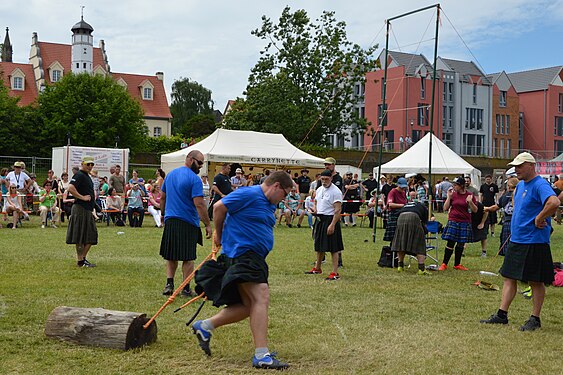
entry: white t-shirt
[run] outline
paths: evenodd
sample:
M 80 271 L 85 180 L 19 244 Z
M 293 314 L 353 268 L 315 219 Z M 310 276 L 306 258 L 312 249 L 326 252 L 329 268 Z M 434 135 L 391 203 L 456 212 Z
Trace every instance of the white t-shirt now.
M 311 196 L 307 196 L 305 199 L 304 206 L 306 210 L 311 211 L 312 211 L 313 207 L 314 207 L 314 203 L 312 199 L 311 200 Z
M 6 177 L 7 182 L 8 181 L 11 186 L 12 184 L 17 186 L 17 189 L 23 189 L 26 181 L 30 179 L 30 177 L 24 172 L 20 172 L 20 174 L 16 175 L 14 171 L 10 171 Z
M 341 190 L 331 183 L 331 185 L 326 189 L 322 184 L 316 191 L 315 201 L 317 202 L 317 213 L 324 215 L 334 215 L 335 212 L 334 205 L 335 202 L 342 202 L 343 197 Z

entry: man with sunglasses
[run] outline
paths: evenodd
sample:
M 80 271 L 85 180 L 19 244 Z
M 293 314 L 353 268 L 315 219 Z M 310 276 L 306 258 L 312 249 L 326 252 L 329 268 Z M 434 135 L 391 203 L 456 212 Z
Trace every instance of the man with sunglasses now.
M 199 150 L 192 150 L 186 157 L 184 166 L 172 170 L 166 177 L 162 186 L 160 204 L 162 221 L 165 225 L 160 248 L 160 254 L 166 261 L 166 272 L 167 280 L 162 295 L 171 295 L 174 291 L 174 278 L 179 261 L 183 262 L 182 267 L 183 281 L 193 272 L 197 244 L 204 245 L 200 225 L 200 220 L 205 224 L 206 238 L 211 238 L 211 227 L 203 192 L 203 184 L 198 174 L 204 163 L 204 156 Z M 187 284 L 182 291 L 183 296 L 190 297 L 193 293 Z
M 86 268 L 95 267 L 96 265 L 88 261 L 86 257 L 92 245 L 96 245 L 98 241 L 98 235 L 93 210 L 94 212 L 95 195 L 92 181 L 89 174 L 94 166 L 94 159 L 90 156 L 85 156 L 82 158 L 81 169 L 70 179 L 68 190 L 75 200 L 72 206 L 66 238 L 66 244 L 75 244 L 77 257 L 77 266 Z

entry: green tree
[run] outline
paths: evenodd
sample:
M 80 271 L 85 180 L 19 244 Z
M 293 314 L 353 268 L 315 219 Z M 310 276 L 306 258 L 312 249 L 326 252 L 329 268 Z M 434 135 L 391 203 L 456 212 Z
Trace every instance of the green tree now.
M 143 110 L 139 102 L 132 98 L 123 87 L 116 83 L 112 78 L 98 75 L 68 73 L 58 82 L 53 85 L 47 86 L 45 90 L 39 97 L 39 107 L 40 119 L 43 124 L 40 132 L 41 150 L 51 150 L 51 147 L 66 144 L 66 135 L 70 134 L 73 145 L 100 147 L 113 147 L 118 136 L 120 147 L 130 148 L 133 153 L 144 146 L 147 129 L 143 119 Z
M 348 41 L 345 29 L 347 24 L 335 19 L 334 12 L 323 12 L 320 18 L 311 22 L 305 10 L 298 10 L 292 13 L 288 6 L 283 11 L 277 24 L 263 15 L 261 28 L 254 30 L 252 34 L 267 42 L 266 46 L 260 51 L 261 57 L 251 71 L 247 88 L 245 92 L 246 99 L 238 98 L 225 119 L 225 127 L 233 129 L 253 130 L 280 133 L 294 143 L 303 142 L 321 145 L 327 143 L 327 134 L 341 134 L 350 127 L 361 129 L 365 128 L 365 120 L 359 118 L 356 106 L 359 98 L 354 95 L 354 85 L 365 82 L 365 73 L 373 69 L 375 63 L 372 56 L 377 46 L 365 49 Z
M 172 122 L 172 133 L 189 137 L 194 136 L 190 131 L 199 131 L 188 127 L 188 124 L 190 119 L 198 115 L 212 115 L 214 103 L 211 98 L 211 91 L 195 81 L 192 81 L 188 78 L 181 78 L 173 83 L 171 96 L 172 102 L 170 106 L 170 110 L 173 117 Z

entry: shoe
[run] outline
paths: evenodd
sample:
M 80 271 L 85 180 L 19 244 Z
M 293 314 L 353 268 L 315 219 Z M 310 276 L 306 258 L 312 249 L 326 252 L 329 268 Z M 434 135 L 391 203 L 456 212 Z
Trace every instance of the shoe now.
M 252 362 L 253 368 L 268 369 L 272 369 L 281 370 L 289 368 L 289 364 L 281 362 L 277 359 L 275 353 L 267 353 L 263 358 L 259 359 L 254 356 Z
M 57 226 L 55 224 L 51 224 L 51 228 L 57 229 Z
M 322 270 L 318 269 L 317 270 L 314 266 L 310 271 L 306 271 L 305 274 L 322 274 Z
M 482 252 L 481 257 L 482 258 L 486 258 L 487 257 L 487 253 L 486 252 Z
M 531 317 L 518 329 L 521 331 L 533 331 L 537 329 L 541 328 L 541 323 L 536 319 L 532 317 Z
M 301 224 L 297 224 L 297 228 L 301 228 Z
M 44 229 L 45 229 L 45 225 L 41 225 L 41 228 Z
M 532 291 L 531 289 L 527 291 L 523 293 L 522 293 L 524 298 L 527 299 L 531 299 L 532 297 Z
M 292 228 L 292 224 L 287 224 L 288 229 L 289 228 Z
M 447 269 L 448 268 L 446 264 L 444 263 L 442 263 L 440 267 L 439 266 L 438 271 L 443 271 Z
M 324 279 L 327 280 L 331 280 L 329 281 L 339 280 L 340 278 L 339 274 L 337 273 L 331 272 L 327 278 Z
M 453 267 L 454 269 L 464 271 L 468 271 L 469 269 L 460 264 L 458 265 Z
M 422 271 L 424 270 L 418 270 L 417 275 L 422 276 L 430 276 L 432 275 L 431 272 L 430 272 L 426 270 Z
M 356 227 L 356 223 L 354 223 L 353 222 L 352 227 Z
M 192 290 L 188 289 L 189 290 L 183 289 L 181 293 L 182 296 L 192 298 L 190 297 L 194 297 L 196 294 Z
M 397 272 L 401 273 L 404 272 L 404 267 L 399 267 L 401 266 L 397 267 Z
M 508 318 L 506 317 L 501 317 L 496 313 L 494 314 L 493 314 L 487 319 L 480 320 L 480 323 L 489 324 L 508 324 Z
M 164 295 L 172 295 L 174 291 L 174 285 L 169 283 L 167 283 L 162 293 Z
M 91 263 L 85 259 L 84 258 L 84 262 L 82 266 L 82 267 L 91 268 L 96 267 L 96 264 Z
M 520 292 L 522 293 L 520 294 L 525 294 L 531 292 L 531 287 L 529 286 Z
M 200 348 L 209 356 L 211 356 L 210 345 L 210 340 L 212 336 L 211 332 L 202 328 L 201 326 L 202 320 L 197 320 L 199 321 L 194 322 L 192 326 L 193 333 L 196 335 Z
M 491 234 L 491 237 L 495 237 L 495 233 L 493 231 Z

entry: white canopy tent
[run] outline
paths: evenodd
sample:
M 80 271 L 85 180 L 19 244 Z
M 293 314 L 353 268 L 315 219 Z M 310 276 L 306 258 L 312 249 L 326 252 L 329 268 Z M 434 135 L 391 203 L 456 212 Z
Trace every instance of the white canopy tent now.
M 281 134 L 276 134 L 236 130 L 218 129 L 213 133 L 203 140 L 189 147 L 161 156 L 161 166 L 165 173 L 183 165 L 187 154 L 194 149 L 202 152 L 206 163 L 202 172 L 206 172 L 210 163 L 239 163 L 245 165 L 252 165 L 271 166 L 289 169 L 298 169 L 302 167 L 317 168 L 324 169 L 324 159 L 311 155 L 299 149 L 293 145 Z
M 432 135 L 432 161 L 431 170 L 432 174 L 443 175 L 459 175 L 463 174 L 470 175 L 473 183 L 479 186 L 481 179 L 481 172 L 463 159 L 440 140 L 436 136 Z M 429 164 L 429 150 L 431 133 L 428 133 L 420 140 L 406 151 L 389 162 L 381 166 L 381 170 L 382 174 L 390 173 L 393 174 L 402 174 L 413 173 L 428 174 Z M 378 167 L 374 167 L 374 175 L 378 174 Z

